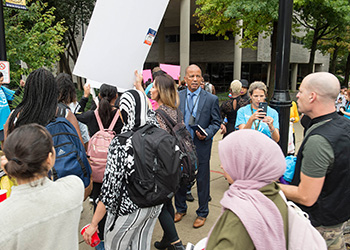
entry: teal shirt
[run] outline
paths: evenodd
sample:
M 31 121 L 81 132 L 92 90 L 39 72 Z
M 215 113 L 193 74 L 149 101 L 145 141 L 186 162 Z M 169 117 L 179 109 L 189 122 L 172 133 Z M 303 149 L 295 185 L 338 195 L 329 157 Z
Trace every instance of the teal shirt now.
M 251 110 L 251 104 L 241 108 L 237 111 L 237 115 L 235 127 L 238 129 L 238 126 L 242 124 L 246 124 L 253 113 L 256 112 L 256 109 Z M 252 129 L 256 129 L 257 131 L 261 132 L 271 138 L 271 133 L 269 128 L 267 124 L 261 121 L 260 124 L 258 120 L 255 120 L 252 125 Z M 279 120 L 277 111 L 273 108 L 267 107 L 267 116 L 272 117 L 274 121 L 273 120 L 273 124 L 274 128 L 279 129 Z
M 7 120 L 9 115 L 10 115 L 10 109 L 8 104 L 8 100 L 13 100 L 15 91 L 13 91 L 3 86 L 1 86 L 0 89 L 0 131 L 3 130 L 3 127 Z

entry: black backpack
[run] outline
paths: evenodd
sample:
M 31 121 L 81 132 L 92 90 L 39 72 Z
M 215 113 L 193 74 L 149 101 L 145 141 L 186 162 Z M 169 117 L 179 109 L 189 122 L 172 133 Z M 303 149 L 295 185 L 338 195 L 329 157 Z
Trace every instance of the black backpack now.
M 177 144 L 177 140 L 164 130 L 153 125 L 149 125 L 147 124 L 135 131 L 131 131 L 117 136 L 124 141 L 132 135 L 132 141 L 134 157 L 134 168 L 135 170 L 128 180 L 127 189 L 131 200 L 137 205 L 142 208 L 163 204 L 174 196 L 179 187 L 181 174 L 180 165 L 182 154 Z
M 163 119 L 166 122 L 167 126 L 171 128 L 171 134 L 177 139 L 180 149 L 184 154 L 181 160 L 181 179 L 180 186 L 187 185 L 193 185 L 196 177 L 198 166 L 198 159 L 195 146 L 192 139 L 191 135 L 187 129 L 184 123 L 182 123 L 182 114 L 177 108 L 177 122 L 175 123 L 169 116 L 166 112 L 160 109 L 155 110 Z

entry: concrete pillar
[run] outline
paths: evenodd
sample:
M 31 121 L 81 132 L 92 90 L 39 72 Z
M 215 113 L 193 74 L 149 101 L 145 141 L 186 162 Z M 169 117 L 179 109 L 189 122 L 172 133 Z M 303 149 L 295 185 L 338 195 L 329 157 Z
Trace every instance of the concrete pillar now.
M 296 63 L 294 64 L 292 64 L 291 75 L 291 89 L 292 91 L 296 91 L 297 83 L 297 78 L 298 68 L 298 64 Z
M 267 76 L 267 82 L 264 84 L 268 85 L 266 86 L 269 87 L 270 77 L 271 63 L 268 63 Z
M 165 63 L 165 41 L 164 22 L 164 18 L 159 28 L 158 32 L 159 50 L 158 55 L 158 59 L 159 63 Z
M 190 15 L 191 17 L 190 11 L 190 7 L 191 1 L 189 0 L 181 0 L 180 5 L 180 58 L 181 74 L 181 78 L 182 80 L 185 75 L 185 71 L 190 61 Z
M 240 41 L 242 37 L 243 31 L 243 29 L 241 29 L 238 35 L 237 33 L 235 37 L 234 52 L 234 70 L 233 79 L 236 80 L 240 80 L 241 78 L 241 74 L 242 56 L 242 48 L 239 46 L 241 45 Z M 241 20 L 237 22 L 238 27 L 239 26 L 242 26 L 243 22 L 242 20 Z

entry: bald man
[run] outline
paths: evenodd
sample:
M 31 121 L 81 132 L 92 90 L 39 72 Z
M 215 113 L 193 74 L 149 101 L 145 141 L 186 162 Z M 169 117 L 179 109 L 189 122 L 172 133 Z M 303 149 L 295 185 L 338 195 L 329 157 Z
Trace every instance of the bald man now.
M 346 249 L 343 234 L 345 223 L 350 217 L 350 120 L 338 115 L 335 108 L 334 103 L 340 89 L 340 85 L 338 80 L 334 75 L 324 72 L 319 72 L 308 75 L 304 79 L 297 94 L 299 111 L 307 115 L 311 118 L 311 123 L 298 152 L 294 178 L 293 179 L 291 185 L 280 185 L 287 198 L 299 204 L 302 209 L 309 214 L 311 222 L 319 231 L 325 239 L 329 249 Z
M 201 70 L 198 66 L 193 64 L 186 68 L 186 74 L 184 78 L 188 88 L 179 92 L 180 102 L 179 107 L 184 116 L 184 122 L 192 137 L 195 145 L 198 158 L 198 172 L 196 178 L 198 201 L 197 217 L 192 225 L 195 229 L 203 226 L 209 213 L 209 206 L 208 206 L 210 190 L 210 160 L 212 144 L 212 139 L 220 127 L 221 120 L 218 97 L 202 89 L 200 86 L 202 79 L 202 74 Z M 175 215 L 174 222 L 180 222 L 187 212 L 186 195 L 187 187 L 180 187 L 175 196 L 175 205 L 177 211 Z M 206 135 L 200 133 L 200 131 L 193 129 L 193 125 L 199 125 L 205 130 Z

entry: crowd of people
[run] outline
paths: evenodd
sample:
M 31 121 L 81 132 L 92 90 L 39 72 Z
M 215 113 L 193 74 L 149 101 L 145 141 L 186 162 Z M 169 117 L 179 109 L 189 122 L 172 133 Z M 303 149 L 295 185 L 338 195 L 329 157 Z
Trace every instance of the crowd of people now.
M 338 79 L 332 74 L 323 72 L 310 74 L 302 81 L 297 98 L 297 105 L 293 102 L 290 115 L 292 144 L 296 141 L 292 124 L 299 121 L 299 112 L 303 113 L 303 120 L 308 119 L 305 136 L 296 157 L 295 171 L 292 182 L 283 184 L 277 182 L 286 170 L 285 156 L 278 144 L 280 137 L 279 115 L 276 110 L 267 105 L 267 86 L 261 80 L 250 83 L 244 79 L 232 81 L 229 90 L 229 99 L 220 105 L 209 76 L 204 74 L 198 65 L 192 64 L 186 68 L 184 81 L 177 84 L 172 77 L 157 67 L 152 72 L 153 82 L 149 79 L 145 86 L 141 75 L 135 72 L 135 89 L 128 90 L 120 95 L 116 87 L 106 84 L 100 87 L 98 98 L 93 101 L 91 110 L 86 110 L 91 90 L 89 84 L 85 85 L 83 97 L 78 101 L 72 78 L 66 74 L 60 74 L 55 78 L 52 73 L 43 68 L 33 71 L 22 85 L 24 92 L 22 101 L 11 112 L 8 103 L 16 93 L 1 85 L 0 96 L 2 100 L 0 136 L 4 155 L 1 159 L 2 171 L 15 182 L 10 197 L 0 203 L 0 249 L 78 249 L 79 222 L 84 198 L 89 194 L 95 207 L 90 226 L 82 233 L 86 244 L 92 244 L 91 237 L 97 232 L 101 241 L 95 249 L 150 249 L 154 227 L 158 218 L 163 231 L 163 237 L 152 244 L 158 249 L 186 249 L 177 232 L 176 226 L 188 212 L 187 203 L 193 183 L 179 184 L 177 190 L 164 202 L 146 206 L 139 205 L 130 190 L 130 181 L 136 171 L 136 148 L 133 144 L 135 132 L 148 125 L 159 128 L 173 136 L 174 130 L 169 124 L 185 126 L 195 148 L 195 153 L 198 157 L 195 180 L 198 198 L 198 206 L 192 228 L 204 227 L 209 214 L 210 190 L 210 161 L 214 136 L 219 130 L 223 137 L 219 144 L 219 154 L 222 171 L 230 186 L 221 199 L 222 212 L 212 229 L 208 231 L 207 249 L 288 249 L 290 237 L 289 212 L 281 192 L 308 214 L 312 225 L 322 236 L 329 250 L 345 249 L 344 232 L 348 229 L 347 222 L 350 218 L 350 125 L 350 91 L 340 87 Z M 72 173 L 57 177 L 55 165 L 63 154 L 52 134 L 45 128 L 60 118 L 67 120 L 71 124 L 87 158 L 92 137 L 101 131 L 111 131 L 113 138 L 109 144 L 100 178 L 96 178 L 94 160 L 90 159 L 91 170 L 83 173 L 91 182 L 84 185 L 81 176 Z M 295 155 L 292 149 L 289 154 Z

